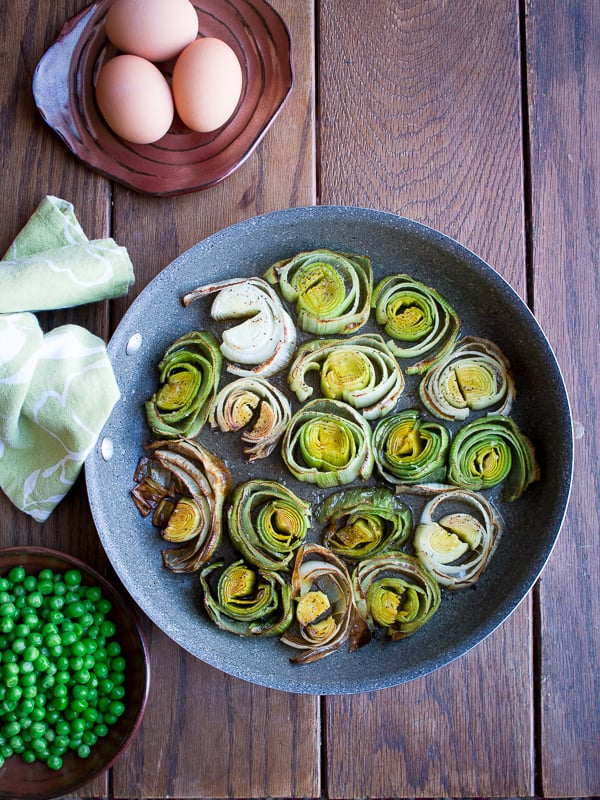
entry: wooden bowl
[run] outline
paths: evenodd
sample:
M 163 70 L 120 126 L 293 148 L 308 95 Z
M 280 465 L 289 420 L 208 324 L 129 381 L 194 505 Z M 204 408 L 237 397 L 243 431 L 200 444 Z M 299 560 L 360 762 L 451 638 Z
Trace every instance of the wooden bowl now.
M 123 596 L 97 571 L 74 556 L 42 547 L 14 546 L 0 549 L 0 576 L 5 576 L 12 567 L 22 565 L 28 574 L 36 574 L 47 567 L 55 572 L 64 572 L 69 569 L 77 569 L 82 573 L 83 583 L 99 587 L 113 606 L 109 616 L 117 628 L 115 637 L 120 643 L 127 663 L 125 677 L 125 711 L 104 737 L 99 738 L 86 759 L 81 758 L 73 751 L 67 751 L 63 757 L 63 767 L 55 772 L 40 760 L 28 765 L 18 755 L 10 756 L 0 770 L 0 797 L 12 800 L 38 800 L 69 795 L 111 767 L 125 751 L 134 738 L 143 718 L 149 689 L 150 673 L 149 655 L 144 635 L 130 601 Z

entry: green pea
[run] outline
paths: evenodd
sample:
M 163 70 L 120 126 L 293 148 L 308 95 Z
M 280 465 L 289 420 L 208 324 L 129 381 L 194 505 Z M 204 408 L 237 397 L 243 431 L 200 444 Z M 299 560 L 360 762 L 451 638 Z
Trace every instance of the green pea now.
M 11 647 L 12 651 L 18 655 L 23 654 L 27 646 L 25 639 L 20 637 L 13 640 Z
M 58 771 L 62 768 L 63 762 L 61 757 L 57 755 L 50 755 L 46 762 L 48 767 L 54 771 Z
M 65 572 L 64 576 L 64 580 L 65 584 L 69 587 L 75 587 L 80 585 L 82 580 L 82 576 L 80 571 L 75 569 L 70 569 Z
M 89 682 L 91 678 L 91 672 L 87 669 L 83 668 L 75 673 L 74 678 L 77 683 L 84 684 Z
M 65 753 L 68 748 L 70 738 L 69 734 L 71 729 L 67 725 L 67 730 L 65 734 L 60 734 L 55 738 L 54 743 L 55 748 L 63 751 Z
M 84 759 L 88 757 L 89 756 L 91 751 L 90 747 L 86 744 L 84 743 L 79 746 L 77 750 L 77 754 L 80 758 Z
M 60 718 L 60 712 L 56 710 L 51 708 L 47 708 L 45 714 L 44 721 L 49 725 L 54 725 Z
M 68 618 L 74 619 L 80 616 L 86 612 L 82 604 L 78 601 L 74 601 L 67 604 L 65 609 L 65 613 Z
M 86 707 L 82 712 L 83 717 L 86 722 L 93 723 L 97 721 L 98 717 L 98 712 L 96 708 L 90 707 Z
M 11 602 L 5 602 L 0 605 L 0 617 L 12 617 L 16 616 L 17 610 L 15 603 Z
M 120 643 L 116 641 L 112 641 L 107 645 L 106 649 L 108 656 L 113 657 L 117 656 L 121 654 L 122 650 Z
M 9 634 L 13 630 L 14 624 L 12 618 L 8 616 L 0 617 L 0 632 L 4 634 Z
M 93 615 L 89 611 L 85 611 L 80 618 L 80 622 L 82 626 L 82 628 L 86 629 L 92 626 L 94 622 Z
M 118 717 L 122 715 L 125 711 L 125 705 L 121 701 L 117 700 L 112 700 L 109 705 L 109 710 L 111 715 Z
M 5 700 L 11 703 L 17 703 L 21 698 L 23 693 L 23 689 L 18 685 L 8 687 L 5 696 Z
M 43 595 L 38 591 L 32 591 L 27 595 L 26 602 L 29 607 L 34 608 L 40 608 L 43 603 Z
M 40 652 L 38 648 L 32 645 L 28 645 L 23 652 L 23 656 L 26 661 L 35 662 L 40 655 Z
M 26 638 L 27 645 L 40 648 L 44 643 L 44 638 L 42 634 L 38 631 L 33 630 Z
M 76 735 L 81 734 L 85 731 L 86 727 L 85 722 L 81 717 L 77 717 L 71 721 L 71 732 Z
M 87 703 L 85 700 L 77 699 L 73 699 L 71 702 L 71 709 L 77 714 L 81 714 L 87 707 Z

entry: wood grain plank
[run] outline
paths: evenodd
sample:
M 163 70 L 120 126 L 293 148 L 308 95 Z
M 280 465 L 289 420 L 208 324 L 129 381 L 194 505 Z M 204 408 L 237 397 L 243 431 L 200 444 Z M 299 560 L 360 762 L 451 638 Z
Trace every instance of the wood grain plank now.
M 47 1 L 3 3 L 0 31 L 3 76 L 0 82 L 0 168 L 3 189 L 0 193 L 0 252 L 4 252 L 46 194 L 56 195 L 75 203 L 77 215 L 87 235 L 93 239 L 108 235 L 109 227 L 110 187 L 107 181 L 95 175 L 73 159 L 61 142 L 46 126 L 36 110 L 31 89 L 34 69 L 44 52 L 53 42 L 66 19 L 78 10 L 77 4 Z M 0 494 L 0 544 L 40 544 L 72 553 L 104 570 L 107 565 L 91 517 L 82 476 L 45 524 L 41 525 L 13 507 L 4 495 Z M 41 325 L 46 330 L 74 321 L 106 339 L 108 334 L 108 303 L 96 303 L 74 310 L 63 310 L 39 315 Z M 84 790 L 89 795 L 104 797 L 108 794 L 107 775 L 88 783 Z
M 600 657 L 599 531 L 600 523 L 597 500 L 599 486 L 597 465 L 600 458 L 599 404 L 600 325 L 598 259 L 600 248 L 600 153 L 598 147 L 600 80 L 600 16 L 597 2 L 529 2 L 526 22 L 532 189 L 532 250 L 534 273 L 534 309 L 555 350 L 569 391 L 575 423 L 575 473 L 570 503 L 563 530 L 539 585 L 541 641 L 540 755 L 541 787 L 545 796 L 587 796 L 600 794 L 600 686 L 598 681 Z M 568 608 L 569 625 L 561 624 Z
M 358 1 L 322 0 L 320 18 L 320 76 L 321 202 L 370 206 L 403 214 L 449 233 L 494 265 L 520 294 L 525 294 L 525 276 L 518 26 L 517 6 L 510 1 L 462 3 L 373 0 L 367 15 Z M 327 794 L 331 797 L 423 797 L 533 794 L 533 727 L 531 639 L 531 601 L 529 596 L 499 630 L 467 655 L 438 672 L 410 684 L 372 694 L 326 699 Z
M 320 712 L 318 699 L 268 691 L 226 676 L 193 658 L 156 630 L 150 629 L 154 678 L 145 722 L 137 740 L 113 772 L 113 791 L 117 797 L 178 798 L 219 797 L 303 797 L 320 795 Z M 278 0 L 272 3 L 289 26 L 294 44 L 295 89 L 278 118 L 252 156 L 224 182 L 204 192 L 173 198 L 149 198 L 116 186 L 114 198 L 115 238 L 129 248 L 138 279 L 126 302 L 114 303 L 113 312 L 115 323 L 136 294 L 166 265 L 187 248 L 219 229 L 252 216 L 290 206 L 315 203 L 314 30 L 313 6 L 311 0 Z

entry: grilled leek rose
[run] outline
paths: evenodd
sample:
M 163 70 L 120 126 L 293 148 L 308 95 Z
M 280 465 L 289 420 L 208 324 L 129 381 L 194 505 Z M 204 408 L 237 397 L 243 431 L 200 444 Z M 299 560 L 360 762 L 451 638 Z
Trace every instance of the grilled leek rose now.
M 338 650 L 348 639 L 354 611 L 350 576 L 344 562 L 329 550 L 317 544 L 304 544 L 297 553 L 292 576 L 292 595 L 295 606 L 294 621 L 280 639 L 283 643 L 302 652 L 290 660 L 294 663 L 303 664 L 313 662 Z
M 132 493 L 139 509 L 142 497 L 149 512 L 151 504 L 155 505 L 153 520 L 161 530 L 162 537 L 167 541 L 181 546 L 163 550 L 162 556 L 165 566 L 174 572 L 195 572 L 211 559 L 222 539 L 224 503 L 231 489 L 231 474 L 221 459 L 209 451 L 197 441 L 181 440 L 155 442 L 149 448 L 151 455 L 136 472 L 138 482 Z M 146 489 L 151 480 L 151 492 Z
M 278 261 L 268 269 L 264 277 L 271 284 L 278 285 L 284 299 L 296 306 L 298 327 L 309 333 L 321 335 L 348 334 L 360 329 L 369 319 L 373 279 L 371 261 L 364 256 L 325 249 L 319 249 L 300 253 L 291 258 Z
M 368 422 L 354 409 L 341 401 L 325 399 L 317 399 L 309 402 L 293 415 L 282 442 L 282 455 L 288 469 L 298 480 L 316 484 L 321 487 L 330 487 L 347 484 L 359 478 L 367 479 L 371 476 L 374 464 L 371 446 L 371 430 Z
M 475 491 L 484 490 L 504 483 L 503 498 L 508 503 L 518 498 L 532 482 L 538 479 L 540 472 L 532 442 L 521 431 L 516 423 L 509 417 L 498 415 L 489 415 L 472 421 L 463 426 L 455 436 L 450 449 L 448 479 L 451 484 Z
M 459 589 L 471 586 L 478 581 L 488 564 L 503 530 L 503 523 L 498 513 L 482 494 L 460 489 L 447 489 L 440 491 L 428 501 L 422 511 L 413 539 L 416 554 L 419 559 L 440 584 L 450 589 Z
M 279 636 L 289 627 L 293 618 L 293 609 L 291 601 L 291 586 L 280 574 L 249 565 L 241 559 L 226 567 L 220 562 L 216 562 L 204 568 L 199 575 L 203 596 L 204 606 L 211 620 L 221 629 L 243 636 Z M 212 590 L 210 575 L 220 569 L 216 590 Z
M 441 594 L 439 584 L 416 557 L 398 552 L 390 552 L 360 562 L 355 568 L 352 574 L 352 582 L 356 608 L 369 634 L 383 629 L 387 638 L 394 641 L 410 636 L 422 627 L 437 611 L 441 602 Z
M 263 378 L 255 378 L 241 377 L 227 384 L 218 392 L 211 411 L 209 420 L 212 427 L 217 427 L 223 432 L 244 430 L 241 438 L 248 446 L 243 450 L 250 462 L 267 457 L 273 450 L 282 436 L 291 417 L 291 407 L 290 402 L 283 392 Z
M 420 384 L 419 391 L 422 402 L 431 413 L 443 419 L 456 420 L 465 420 L 473 409 L 477 411 L 494 407 L 496 414 L 506 415 L 510 413 L 515 394 L 515 386 L 509 362 L 500 349 L 492 341 L 475 337 L 465 337 L 458 341 L 450 352 L 426 373 Z
M 276 293 L 266 281 L 260 278 L 237 278 L 199 287 L 181 298 L 185 307 L 200 298 L 216 293 L 211 309 L 211 316 L 215 321 L 242 320 L 223 332 L 220 350 L 229 363 L 226 370 L 236 375 L 269 377 L 288 366 L 294 351 L 296 340 L 296 330 L 293 322 Z
M 346 339 L 320 339 L 307 342 L 299 347 L 288 373 L 288 384 L 300 402 L 306 401 L 313 393 L 313 388 L 307 383 L 307 374 L 314 371 L 319 373 L 321 394 L 327 398 L 341 400 L 360 410 L 366 419 L 376 419 L 391 411 L 395 406 L 404 389 L 404 378 L 397 361 L 379 334 L 360 334 Z
M 278 481 L 254 479 L 237 485 L 232 493 L 228 512 L 229 534 L 232 543 L 248 562 L 263 569 L 282 570 L 286 569 L 295 552 L 304 542 L 311 523 L 311 505 Z
M 181 337 L 171 344 L 164 354 L 158 366 L 159 378 L 159 387 L 150 400 L 146 402 L 145 407 L 148 424 L 155 438 L 174 438 L 182 436 L 192 438 L 198 434 L 207 419 L 211 405 L 214 399 L 220 376 L 222 358 L 217 340 L 211 333 L 193 331 Z
M 409 409 L 382 418 L 377 424 L 373 433 L 373 448 L 375 461 L 382 477 L 394 484 L 421 482 L 425 480 L 433 482 L 445 480 L 447 460 L 450 438 L 447 430 L 439 423 L 422 420 L 418 409 Z
M 328 496 L 315 508 L 315 517 L 323 524 L 322 539 L 323 544 L 339 556 L 350 561 L 356 561 L 379 554 L 393 548 L 397 548 L 408 539 L 412 530 L 412 516 L 409 507 L 387 487 L 350 487 L 342 489 Z
M 421 374 L 440 359 L 453 345 L 459 333 L 460 321 L 453 307 L 437 291 L 406 274 L 399 274 L 386 276 L 378 283 L 373 292 L 372 302 L 377 323 L 383 326 L 386 333 L 391 337 L 390 348 L 398 357 L 404 359 L 429 357 L 405 368 L 408 374 Z

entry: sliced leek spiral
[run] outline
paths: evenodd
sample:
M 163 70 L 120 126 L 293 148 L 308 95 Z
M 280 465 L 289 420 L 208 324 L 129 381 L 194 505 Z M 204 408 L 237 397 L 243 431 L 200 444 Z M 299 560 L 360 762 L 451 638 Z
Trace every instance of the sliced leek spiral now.
M 354 481 L 359 478 L 367 479 L 371 476 L 374 465 L 371 443 L 371 430 L 368 422 L 350 406 L 340 400 L 316 399 L 307 403 L 292 417 L 282 441 L 282 456 L 287 467 L 298 480 L 315 484 L 325 488 L 343 485 Z
M 452 350 L 426 373 L 421 382 L 419 390 L 421 400 L 428 410 L 437 417 L 450 420 L 465 420 L 473 409 L 477 411 L 494 407 L 496 414 L 509 415 L 515 395 L 515 386 L 509 363 L 500 349 L 492 341 L 475 337 L 465 337 L 456 343 Z
M 412 530 L 412 516 L 410 510 L 393 491 L 386 487 L 348 487 L 331 494 L 315 508 L 315 516 L 324 526 L 322 533 L 322 543 L 340 557 L 352 561 L 356 561 L 377 555 L 390 549 L 397 548 L 408 538 Z
M 301 664 L 313 662 L 337 651 L 348 638 L 354 615 L 354 607 L 350 577 L 344 562 L 327 549 L 317 544 L 306 544 L 301 547 L 296 556 L 292 578 L 292 595 L 295 607 L 294 623 L 280 638 L 283 643 L 302 652 L 290 660 L 294 663 Z
M 210 415 L 210 424 L 224 432 L 245 429 L 240 439 L 249 445 L 244 450 L 250 462 L 267 457 L 273 450 L 282 436 L 291 418 L 291 405 L 287 397 L 276 387 L 272 385 L 265 379 L 257 377 L 251 378 L 241 377 L 225 385 L 217 394 Z
M 240 560 L 226 567 L 219 561 L 204 568 L 199 575 L 204 605 L 211 620 L 221 629 L 243 636 L 279 636 L 289 627 L 293 618 L 293 607 L 291 601 L 291 586 L 279 573 L 259 569 Z M 212 591 L 209 578 L 211 572 L 222 569 L 219 575 L 216 592 Z
M 277 570 L 285 570 L 297 549 L 304 543 L 307 533 L 311 526 L 311 505 L 285 486 L 275 481 L 254 479 L 237 485 L 232 492 L 228 512 L 229 534 L 232 544 L 244 557 L 250 563 L 262 569 Z
M 158 365 L 159 379 L 159 388 L 145 406 L 148 424 L 155 438 L 195 437 L 206 421 L 219 381 L 222 363 L 222 358 L 217 340 L 211 333 L 193 331 L 179 338 L 169 346 Z
M 422 420 L 418 409 L 408 409 L 382 418 L 377 424 L 373 433 L 373 443 L 374 457 L 379 471 L 383 478 L 394 484 L 421 482 L 425 480 L 433 482 L 445 480 L 447 460 L 450 439 L 448 431 L 439 423 Z
M 419 559 L 440 584 L 450 589 L 461 589 L 475 584 L 485 570 L 503 529 L 503 523 L 498 513 L 483 495 L 460 489 L 442 490 L 426 504 L 422 511 L 413 539 L 416 554 Z M 446 507 L 445 514 L 441 507 Z
M 360 411 L 366 419 L 376 419 L 391 411 L 395 406 L 404 389 L 405 381 L 397 360 L 379 334 L 360 334 L 346 339 L 320 339 L 307 342 L 298 348 L 288 374 L 288 384 L 301 403 L 307 400 L 314 391 L 306 380 L 308 372 L 318 371 L 320 375 L 320 392 L 325 397 L 344 401 Z
M 503 500 L 510 502 L 516 499 L 524 492 L 528 485 L 539 478 L 539 470 L 533 445 L 510 417 L 499 415 L 489 415 L 472 421 L 463 426 L 455 436 L 450 449 L 448 479 L 451 484 L 475 491 L 488 489 L 504 482 Z
M 384 630 L 388 640 L 397 641 L 411 635 L 421 628 L 437 611 L 441 602 L 441 594 L 439 584 L 416 557 L 400 552 L 390 552 L 359 562 L 352 574 L 352 584 L 357 611 L 366 628 L 360 641 L 355 641 L 356 647 L 366 643 L 375 631 Z
M 378 283 L 373 292 L 372 303 L 375 313 L 377 323 L 383 326 L 387 334 L 391 337 L 390 348 L 399 358 L 419 358 L 429 356 L 428 360 L 423 360 L 406 368 L 407 374 L 421 374 L 440 359 L 453 345 L 459 333 L 460 321 L 454 309 L 437 291 L 406 274 L 398 274 L 385 277 Z
M 263 277 L 272 284 L 278 284 L 283 298 L 296 306 L 298 327 L 308 333 L 322 335 L 345 334 L 354 332 L 363 326 L 369 318 L 373 282 L 371 262 L 366 256 L 337 252 L 325 248 L 312 251 L 299 253 L 292 258 L 281 260 L 270 267 Z
M 222 335 L 221 352 L 229 362 L 228 371 L 235 375 L 268 377 L 287 367 L 292 357 L 296 341 L 296 331 L 293 321 L 270 285 L 261 278 L 238 278 L 200 287 L 183 296 L 182 301 L 185 306 L 206 295 L 218 293 L 211 306 L 211 316 L 215 321 L 239 320 L 243 321 L 225 330 Z
M 150 461 L 156 464 L 170 478 L 170 486 L 164 490 L 163 504 L 158 506 L 154 520 L 159 523 L 165 540 L 182 546 L 163 550 L 162 554 L 164 565 L 174 572 L 194 572 L 211 559 L 222 539 L 224 503 L 231 489 L 231 475 L 224 463 L 196 441 L 182 440 L 155 442 L 150 448 L 152 455 Z M 173 494 L 172 487 L 176 487 L 177 496 L 169 502 L 166 497 Z

